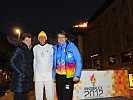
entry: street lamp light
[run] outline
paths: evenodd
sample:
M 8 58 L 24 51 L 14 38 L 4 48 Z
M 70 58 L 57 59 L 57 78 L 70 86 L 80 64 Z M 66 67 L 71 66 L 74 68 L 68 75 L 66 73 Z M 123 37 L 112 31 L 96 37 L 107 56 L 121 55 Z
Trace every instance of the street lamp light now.
M 20 29 L 16 29 L 16 33 L 18 34 L 18 43 L 19 45 L 20 37 Z

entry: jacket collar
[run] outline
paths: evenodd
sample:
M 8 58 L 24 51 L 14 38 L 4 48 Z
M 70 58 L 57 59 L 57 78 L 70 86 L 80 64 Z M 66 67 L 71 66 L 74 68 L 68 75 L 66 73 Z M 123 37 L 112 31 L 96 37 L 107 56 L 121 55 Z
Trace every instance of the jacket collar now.
M 66 42 L 66 49 L 68 49 L 71 43 L 68 39 Z M 55 49 L 56 50 L 59 45 L 58 41 L 53 47 L 53 49 Z
M 40 46 L 42 46 L 46 45 L 46 43 L 42 45 L 42 44 L 39 43 Z
M 29 49 L 30 50 L 31 48 L 32 47 L 28 48 L 28 46 L 24 43 L 23 42 L 21 47 L 24 49 Z

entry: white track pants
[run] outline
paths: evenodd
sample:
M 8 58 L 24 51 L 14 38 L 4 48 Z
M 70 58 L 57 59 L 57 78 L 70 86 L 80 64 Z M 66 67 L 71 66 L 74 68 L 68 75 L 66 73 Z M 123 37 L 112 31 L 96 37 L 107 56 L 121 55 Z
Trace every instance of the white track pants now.
M 45 86 L 46 99 L 49 100 L 54 100 L 54 85 L 53 80 L 49 81 L 35 81 L 35 90 L 36 100 L 43 100 L 44 86 Z

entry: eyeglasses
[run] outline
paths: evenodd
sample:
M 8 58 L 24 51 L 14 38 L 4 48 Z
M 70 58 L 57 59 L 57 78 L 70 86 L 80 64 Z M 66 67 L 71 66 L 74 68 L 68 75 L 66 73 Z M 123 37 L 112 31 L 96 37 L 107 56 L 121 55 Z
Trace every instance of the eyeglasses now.
M 58 37 L 56 38 L 61 39 L 62 39 L 67 37 Z

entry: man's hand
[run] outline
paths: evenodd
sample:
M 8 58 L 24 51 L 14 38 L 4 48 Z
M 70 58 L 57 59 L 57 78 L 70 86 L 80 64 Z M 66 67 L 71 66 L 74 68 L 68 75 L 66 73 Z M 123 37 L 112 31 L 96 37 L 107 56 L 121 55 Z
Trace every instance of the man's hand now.
M 80 79 L 81 78 L 75 77 L 74 76 L 73 81 L 74 83 L 78 83 Z

